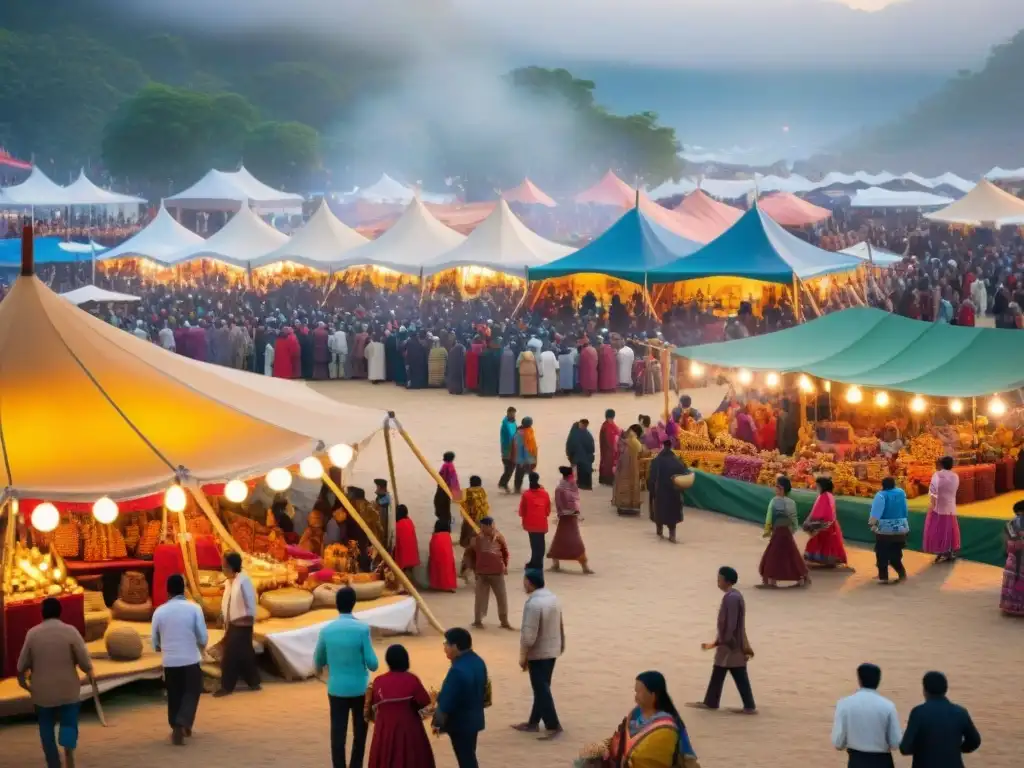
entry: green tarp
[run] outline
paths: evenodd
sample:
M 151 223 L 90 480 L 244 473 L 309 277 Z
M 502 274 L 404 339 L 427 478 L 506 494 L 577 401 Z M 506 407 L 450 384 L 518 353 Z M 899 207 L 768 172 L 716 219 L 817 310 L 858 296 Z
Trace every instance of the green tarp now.
M 774 488 L 696 471 L 697 477 L 693 487 L 685 492 L 685 502 L 688 506 L 720 513 L 763 525 L 768 503 L 774 495 Z M 1006 521 L 997 518 L 959 517 L 962 544 L 961 556 L 966 559 L 996 566 L 1004 566 L 1006 559 L 1003 531 Z M 867 524 L 871 503 L 870 499 L 837 496 L 837 516 L 846 541 L 874 544 L 874 536 Z M 910 533 L 907 547 L 916 551 L 921 551 L 925 512 L 910 508 Z M 790 494 L 797 505 L 801 522 L 809 514 L 815 498 L 815 492 L 797 489 Z
M 1009 391 L 1024 386 L 1024 334 L 1017 330 L 964 327 L 922 322 L 872 308 L 851 308 L 773 333 L 736 340 L 674 349 L 674 354 L 706 364 L 783 372 L 804 372 L 826 380 L 938 397 L 969 397 Z

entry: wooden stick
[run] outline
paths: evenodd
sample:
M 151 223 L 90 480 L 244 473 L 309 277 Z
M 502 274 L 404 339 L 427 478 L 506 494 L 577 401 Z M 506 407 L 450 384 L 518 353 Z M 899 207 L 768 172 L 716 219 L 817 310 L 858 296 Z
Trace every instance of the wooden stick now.
M 392 515 L 396 512 L 399 500 L 394 460 L 393 447 L 390 431 L 391 427 L 391 420 L 389 416 L 385 421 L 384 428 L 384 436 L 390 483 L 391 481 L 391 493 L 393 502 L 392 507 L 388 514 L 387 536 L 390 540 L 394 540 L 394 528 L 391 524 Z
M 410 436 L 396 419 L 393 420 L 399 433 L 407 443 L 413 453 L 437 484 L 453 501 L 456 501 L 451 490 L 447 484 L 428 462 Z M 462 501 L 458 499 L 457 503 L 462 516 L 476 534 L 480 533 L 479 525 L 476 522 L 468 513 L 465 509 Z
M 667 345 L 661 347 L 661 368 L 663 399 L 663 421 L 667 426 L 671 413 L 669 394 L 669 388 L 671 360 L 670 351 Z
M 184 484 L 190 491 L 197 504 L 209 520 L 215 531 L 232 549 L 244 557 L 248 556 L 238 543 L 223 525 L 210 504 L 198 482 L 189 477 Z
M 404 572 L 398 566 L 367 524 L 328 473 L 324 472 L 322 477 L 323 481 L 335 494 L 338 500 L 363 531 L 384 561 L 392 570 L 396 577 L 400 581 L 417 603 L 429 622 L 439 633 L 443 634 L 445 629 L 433 614 L 423 598 Z

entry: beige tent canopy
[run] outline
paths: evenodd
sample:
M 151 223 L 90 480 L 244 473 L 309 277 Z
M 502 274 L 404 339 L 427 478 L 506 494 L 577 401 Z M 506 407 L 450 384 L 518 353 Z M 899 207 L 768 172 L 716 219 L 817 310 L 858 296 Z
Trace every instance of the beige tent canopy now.
M 260 475 L 276 467 L 292 465 L 321 448 L 341 443 L 358 446 L 383 428 L 386 412 L 342 404 L 295 383 L 198 362 L 170 353 L 87 314 L 29 275 L 20 277 L 0 307 L 0 431 L 3 437 L 0 482 L 19 496 L 54 501 L 91 502 L 104 495 L 120 500 L 164 492 L 181 468 L 200 483 L 217 483 Z
M 948 206 L 925 216 L 930 220 L 944 223 L 971 226 L 1000 226 L 1020 223 L 1024 217 L 1024 201 L 1001 189 L 986 179 L 982 179 L 975 187 L 962 198 Z

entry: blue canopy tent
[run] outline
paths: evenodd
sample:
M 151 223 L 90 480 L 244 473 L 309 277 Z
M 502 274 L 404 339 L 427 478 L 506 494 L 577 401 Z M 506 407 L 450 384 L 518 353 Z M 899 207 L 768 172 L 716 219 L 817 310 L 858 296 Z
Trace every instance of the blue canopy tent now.
M 796 280 L 805 280 L 832 274 L 852 271 L 863 265 L 863 261 L 851 255 L 823 250 L 788 232 L 755 205 L 722 235 L 693 253 L 661 266 L 653 268 L 648 273 L 649 283 L 657 284 L 711 277 L 739 277 L 773 283 L 791 284 Z
M 58 237 L 41 237 L 35 239 L 35 264 L 54 264 L 86 262 L 91 260 L 93 252 L 100 253 L 107 248 L 95 243 L 87 243 L 67 242 Z M 18 267 L 21 263 L 21 239 L 0 239 L 0 268 L 11 267 Z
M 637 208 L 632 208 L 599 237 L 586 246 L 568 255 L 542 266 L 530 269 L 529 278 L 533 281 L 557 278 L 580 274 L 596 274 L 644 285 L 646 275 L 652 270 L 700 249 L 700 244 L 676 234 L 656 222 Z

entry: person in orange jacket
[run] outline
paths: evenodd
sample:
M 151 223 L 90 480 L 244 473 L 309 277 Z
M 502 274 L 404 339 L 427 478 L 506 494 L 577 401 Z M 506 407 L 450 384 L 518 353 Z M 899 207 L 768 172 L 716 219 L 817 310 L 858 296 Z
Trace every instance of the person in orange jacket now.
M 540 484 L 540 478 L 538 472 L 529 472 L 529 489 L 522 494 L 519 507 L 519 515 L 521 519 L 523 530 L 527 532 L 529 538 L 531 553 L 530 561 L 526 564 L 526 568 L 542 569 L 546 550 L 546 534 L 549 529 L 548 519 L 551 513 L 551 500 L 549 494 Z

